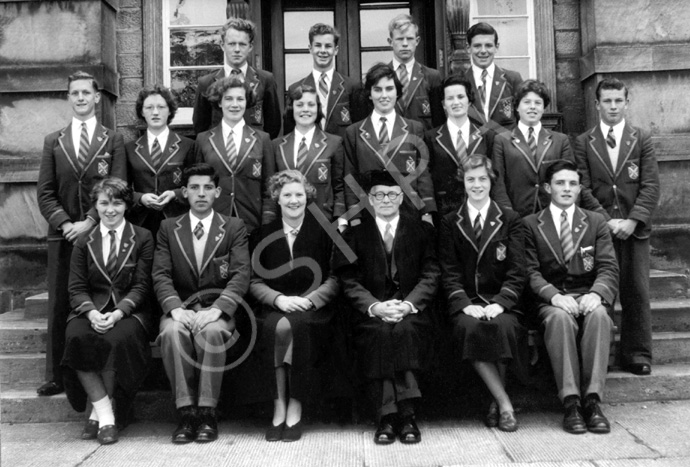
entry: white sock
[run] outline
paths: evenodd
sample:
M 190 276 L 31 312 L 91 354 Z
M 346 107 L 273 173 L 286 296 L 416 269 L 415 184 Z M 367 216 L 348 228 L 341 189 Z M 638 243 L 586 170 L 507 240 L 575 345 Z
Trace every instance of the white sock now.
M 98 415 L 92 403 L 92 408 L 91 412 L 89 416 L 89 420 L 98 421 L 99 421 Z
M 106 396 L 100 400 L 93 402 L 93 410 L 95 411 L 99 421 L 99 426 L 101 427 L 115 424 L 115 419 L 110 399 Z

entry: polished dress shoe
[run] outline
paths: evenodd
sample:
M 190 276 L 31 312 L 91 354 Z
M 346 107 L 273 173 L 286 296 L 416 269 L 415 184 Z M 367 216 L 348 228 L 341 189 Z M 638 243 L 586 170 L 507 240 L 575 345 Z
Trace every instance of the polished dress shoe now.
M 490 428 L 497 427 L 499 422 L 499 415 L 497 403 L 493 400 L 489 406 L 489 409 L 484 421 L 486 426 Z
M 513 432 L 517 431 L 518 427 L 518 423 L 516 419 L 513 411 L 506 411 L 501 413 L 498 422 L 497 426 L 499 430 L 506 432 Z
M 81 439 L 86 440 L 90 440 L 97 439 L 98 432 L 99 428 L 99 422 L 95 420 L 88 419 L 85 424 L 81 435 Z
M 279 441 L 283 438 L 283 432 L 285 428 L 285 422 L 284 422 L 277 426 L 273 425 L 266 431 L 265 437 L 266 441 L 272 442 Z
M 112 444 L 117 442 L 119 437 L 118 435 L 118 431 L 115 425 L 106 425 L 98 429 L 97 437 L 98 441 L 101 445 L 105 445 Z
M 388 415 L 381 418 L 377 429 L 374 436 L 374 441 L 376 444 L 385 445 L 391 444 L 395 441 L 396 435 L 396 421 L 394 415 Z
M 600 434 L 606 434 L 610 432 L 610 424 L 607 418 L 605 417 L 597 400 L 587 400 L 583 409 L 587 430 L 593 433 Z
M 216 441 L 218 437 L 217 418 L 215 408 L 209 407 L 199 407 L 199 425 L 198 427 L 195 441 L 200 443 Z
M 651 365 L 647 363 L 631 363 L 624 368 L 631 373 L 637 375 L 641 375 L 645 376 L 651 374 Z
M 409 416 L 403 418 L 399 431 L 399 438 L 402 443 L 407 444 L 413 444 L 421 442 L 421 435 L 420 431 L 417 426 L 415 420 L 413 416 Z
M 565 413 L 563 421 L 563 429 L 567 432 L 573 434 L 584 434 L 587 430 L 586 424 L 581 412 L 581 408 L 579 404 L 571 404 L 565 408 Z
M 300 439 L 302 435 L 302 427 L 301 420 L 291 427 L 286 425 L 283 433 L 282 442 L 292 442 L 296 441 Z
M 178 417 L 180 421 L 172 436 L 172 442 L 175 444 L 186 444 L 192 442 L 196 437 L 196 432 L 198 424 L 195 407 L 191 406 L 186 406 L 178 409 Z
M 60 383 L 54 381 L 50 381 L 45 383 L 37 389 L 37 394 L 40 396 L 50 396 L 59 394 L 64 392 L 64 386 Z

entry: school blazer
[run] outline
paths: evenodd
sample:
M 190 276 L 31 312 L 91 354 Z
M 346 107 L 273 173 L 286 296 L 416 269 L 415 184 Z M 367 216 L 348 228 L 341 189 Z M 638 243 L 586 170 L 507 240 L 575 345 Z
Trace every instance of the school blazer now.
M 137 319 L 147 331 L 151 329 L 153 322 L 148 301 L 151 289 L 151 272 L 154 250 L 153 238 L 149 231 L 126 221 L 119 249 L 115 277 L 111 278 L 107 271 L 102 249 L 103 245 L 99 224 L 88 233 L 80 237 L 75 244 L 70 265 L 69 278 L 69 287 L 71 311 L 68 317 L 68 321 L 94 309 L 103 313 L 117 309 Z M 105 309 L 108 304 L 112 304 L 112 308 Z
M 396 114 L 394 127 L 389 142 L 385 147 L 381 147 L 370 116 L 347 128 L 344 143 L 345 158 L 344 165 L 344 178 L 351 176 L 355 178 L 367 172 L 375 170 L 386 170 L 395 176 L 402 175 L 416 195 L 417 202 L 410 201 L 409 190 L 405 190 L 405 202 L 413 212 L 429 213 L 437 212 L 433 184 L 429 170 L 429 152 L 423 140 L 423 128 L 419 122 L 403 118 Z M 345 179 L 344 183 L 346 208 L 349 209 L 359 203 L 359 197 Z
M 124 141 L 120 134 L 97 123 L 88 153 L 86 165 L 82 171 L 77 161 L 77 149 L 73 147 L 71 123 L 65 128 L 45 136 L 37 187 L 37 198 L 40 212 L 49 224 L 48 238 L 62 237 L 58 229 L 62 223 L 82 221 L 88 216 L 98 223 L 99 219 L 97 212 L 90 199 L 91 190 L 98 179 L 109 176 L 118 177 L 126 181 L 127 177 Z
M 244 117 L 246 123 L 256 129 L 267 132 L 271 138 L 277 137 L 281 129 L 281 116 L 280 103 L 278 98 L 277 85 L 272 73 L 248 66 L 245 81 L 252 91 L 252 106 L 247 108 Z M 222 111 L 218 105 L 210 102 L 206 96 L 209 88 L 215 81 L 225 77 L 224 68 L 200 78 L 198 82 L 193 114 L 193 127 L 196 135 L 218 125 L 222 119 Z
M 304 174 L 309 182 L 316 188 L 316 205 L 329 219 L 338 218 L 345 212 L 344 189 L 343 185 L 344 153 L 341 137 L 322 132 L 317 126 L 315 130 L 307 156 L 307 168 Z M 276 162 L 276 172 L 290 169 L 295 169 L 295 152 L 294 148 L 295 132 L 272 141 Z
M 268 134 L 245 125 L 235 164 L 231 165 L 227 157 L 221 124 L 210 130 L 199 134 L 196 141 L 196 161 L 208 163 L 219 173 L 221 193 L 214 205 L 214 209 L 223 215 L 236 215 L 244 221 L 249 234 L 261 225 L 270 222 L 275 216 L 275 204 L 270 198 L 267 192 L 267 181 L 275 172 L 275 161 L 272 146 Z
M 201 269 L 197 269 L 197 263 L 194 252 L 189 213 L 177 218 L 164 220 L 159 230 L 152 272 L 154 291 L 164 314 L 168 314 L 174 309 L 181 307 L 183 302 L 197 292 L 211 288 L 223 289 L 222 293 L 212 302 L 203 300 L 198 304 L 217 308 L 231 318 L 248 290 L 250 275 L 250 261 L 247 234 L 243 221 L 214 212 L 212 222 L 203 256 Z M 190 310 L 195 303 L 189 303 Z
M 127 160 L 128 179 L 133 189 L 134 205 L 128 213 L 128 218 L 137 225 L 142 225 L 149 217 L 158 215 L 158 211 L 151 210 L 141 204 L 141 198 L 144 194 L 151 193 L 158 195 L 168 190 L 175 190 L 176 198 L 172 200 L 163 208 L 162 212 L 165 218 L 180 216 L 190 208 L 182 195 L 182 174 L 184 169 L 195 163 L 194 141 L 170 130 L 166 146 L 162 150 L 162 162 L 158 169 L 154 168 L 149 148 L 148 133 L 126 144 L 125 148 Z
M 577 137 L 575 145 L 575 157 L 579 167 L 583 174 L 582 183 L 584 188 L 591 192 L 606 219 L 616 218 L 637 220 L 638 224 L 632 235 L 639 239 L 649 238 L 652 227 L 652 216 L 660 198 L 660 187 L 657 161 L 654 152 L 653 143 L 649 134 L 626 123 L 621 140 L 617 167 L 613 169 L 608 153 L 605 137 L 598 125 Z
M 550 212 L 548 208 L 524 218 L 525 234 L 525 255 L 530 290 L 537 303 L 550 304 L 554 294 L 584 294 L 592 292 L 597 293 L 609 305 L 613 304 L 618 291 L 618 278 L 619 270 L 609 229 L 603 215 L 576 207 L 573 218 L 572 231 L 575 254 L 567 264 L 564 260 L 559 235 Z
M 491 201 L 479 243 L 475 237 L 473 226 L 474 219 L 469 218 L 466 202 L 456 212 L 447 214 L 441 222 L 439 241 L 440 261 L 442 273 L 442 282 L 450 317 L 462 313 L 464 308 L 470 305 L 479 304 L 483 306 L 493 303 L 501 304 L 507 311 L 516 310 L 526 282 L 523 229 L 520 217 L 514 212 Z
M 514 111 L 513 96 L 519 84 L 523 81 L 521 76 L 518 72 L 501 68 L 496 65 L 493 80 L 491 94 L 489 100 L 489 119 L 502 127 L 510 129 L 515 125 L 516 121 Z M 475 97 L 475 102 L 469 107 L 468 116 L 480 126 L 487 123 L 480 101 L 478 87 L 475 81 L 471 65 L 465 73 L 465 78 L 472 84 Z M 498 132 L 501 129 L 496 128 L 491 127 Z
M 396 107 L 396 111 L 405 118 L 420 122 L 424 126 L 424 130 L 429 130 L 442 124 L 445 119 L 445 112 L 442 106 L 443 91 L 441 88 L 442 83 L 441 74 L 436 70 L 423 65 L 415 60 L 412 70 L 408 87 L 408 91 L 404 97 L 397 100 Z M 393 67 L 393 63 L 391 61 L 388 66 Z
M 460 165 L 455 148 L 455 141 L 458 135 L 450 135 L 447 124 L 444 124 L 425 133 L 425 141 L 430 153 L 430 171 L 438 213 L 442 217 L 451 212 L 456 212 L 465 200 L 465 192 L 464 183 L 459 177 L 458 172 Z M 470 143 L 467 149 L 467 156 L 482 154 L 490 157 L 494 132 L 486 128 L 480 128 L 470 122 Z
M 361 82 L 334 71 L 329 93 L 327 112 L 325 116 L 326 125 L 324 130 L 328 133 L 344 137 L 346 128 L 353 123 L 366 116 L 366 110 L 357 105 L 357 94 L 361 93 L 362 87 Z M 305 84 L 311 86 L 318 91 L 318 85 L 314 80 L 313 74 L 310 72 L 307 76 L 289 86 L 288 95 L 296 88 Z M 289 120 L 285 116 L 283 126 L 283 130 L 284 134 L 288 134 L 294 131 L 294 120 Z

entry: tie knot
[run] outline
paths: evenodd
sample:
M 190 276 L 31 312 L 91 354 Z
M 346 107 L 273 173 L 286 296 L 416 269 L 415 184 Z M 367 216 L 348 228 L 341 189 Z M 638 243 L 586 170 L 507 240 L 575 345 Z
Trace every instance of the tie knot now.
M 386 125 L 387 121 L 387 118 L 386 117 L 382 117 L 381 116 L 380 121 L 382 125 Z
M 484 79 L 488 76 L 488 71 L 485 69 L 483 69 L 481 74 L 481 78 Z
M 298 229 L 291 229 L 289 233 L 295 237 L 298 235 L 300 230 Z
M 534 129 L 531 125 L 528 130 L 528 134 L 531 135 L 535 134 L 534 133 Z
M 81 125 L 82 128 L 85 129 L 87 128 L 87 126 L 86 122 L 82 122 Z
M 109 234 L 111 237 L 115 237 L 116 235 L 116 231 L 114 230 L 109 230 Z
M 568 217 L 567 215 L 567 211 L 563 210 L 561 214 L 561 217 L 562 219 L 567 221 Z
M 613 126 L 609 127 L 609 133 L 613 133 L 614 131 L 613 127 L 611 127 Z
M 303 136 L 301 142 L 305 144 L 306 144 L 306 136 Z
M 327 78 L 327 74 L 326 72 L 322 72 L 320 78 L 320 79 L 325 81 Z
M 231 76 L 239 76 L 241 73 L 242 72 L 238 69 L 233 68 L 231 71 Z
M 389 233 L 391 231 L 392 227 L 390 223 L 386 223 L 385 229 L 385 233 Z

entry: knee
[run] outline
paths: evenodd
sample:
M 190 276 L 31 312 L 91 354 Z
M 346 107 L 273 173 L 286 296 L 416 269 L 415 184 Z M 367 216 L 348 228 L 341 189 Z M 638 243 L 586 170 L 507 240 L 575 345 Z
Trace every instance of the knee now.
M 184 339 L 189 340 L 189 330 L 182 324 L 176 321 L 171 320 L 161 326 L 159 337 L 162 346 L 167 346 L 174 345 Z
M 611 320 L 607 312 L 606 308 L 602 306 L 598 306 L 586 317 L 586 321 L 589 325 L 589 323 L 595 324 L 600 327 L 604 327 L 604 330 L 610 329 L 612 324 Z
M 202 328 L 199 334 L 204 342 L 215 343 L 223 343 L 225 335 L 229 337 L 232 334 L 217 322 L 211 322 Z

